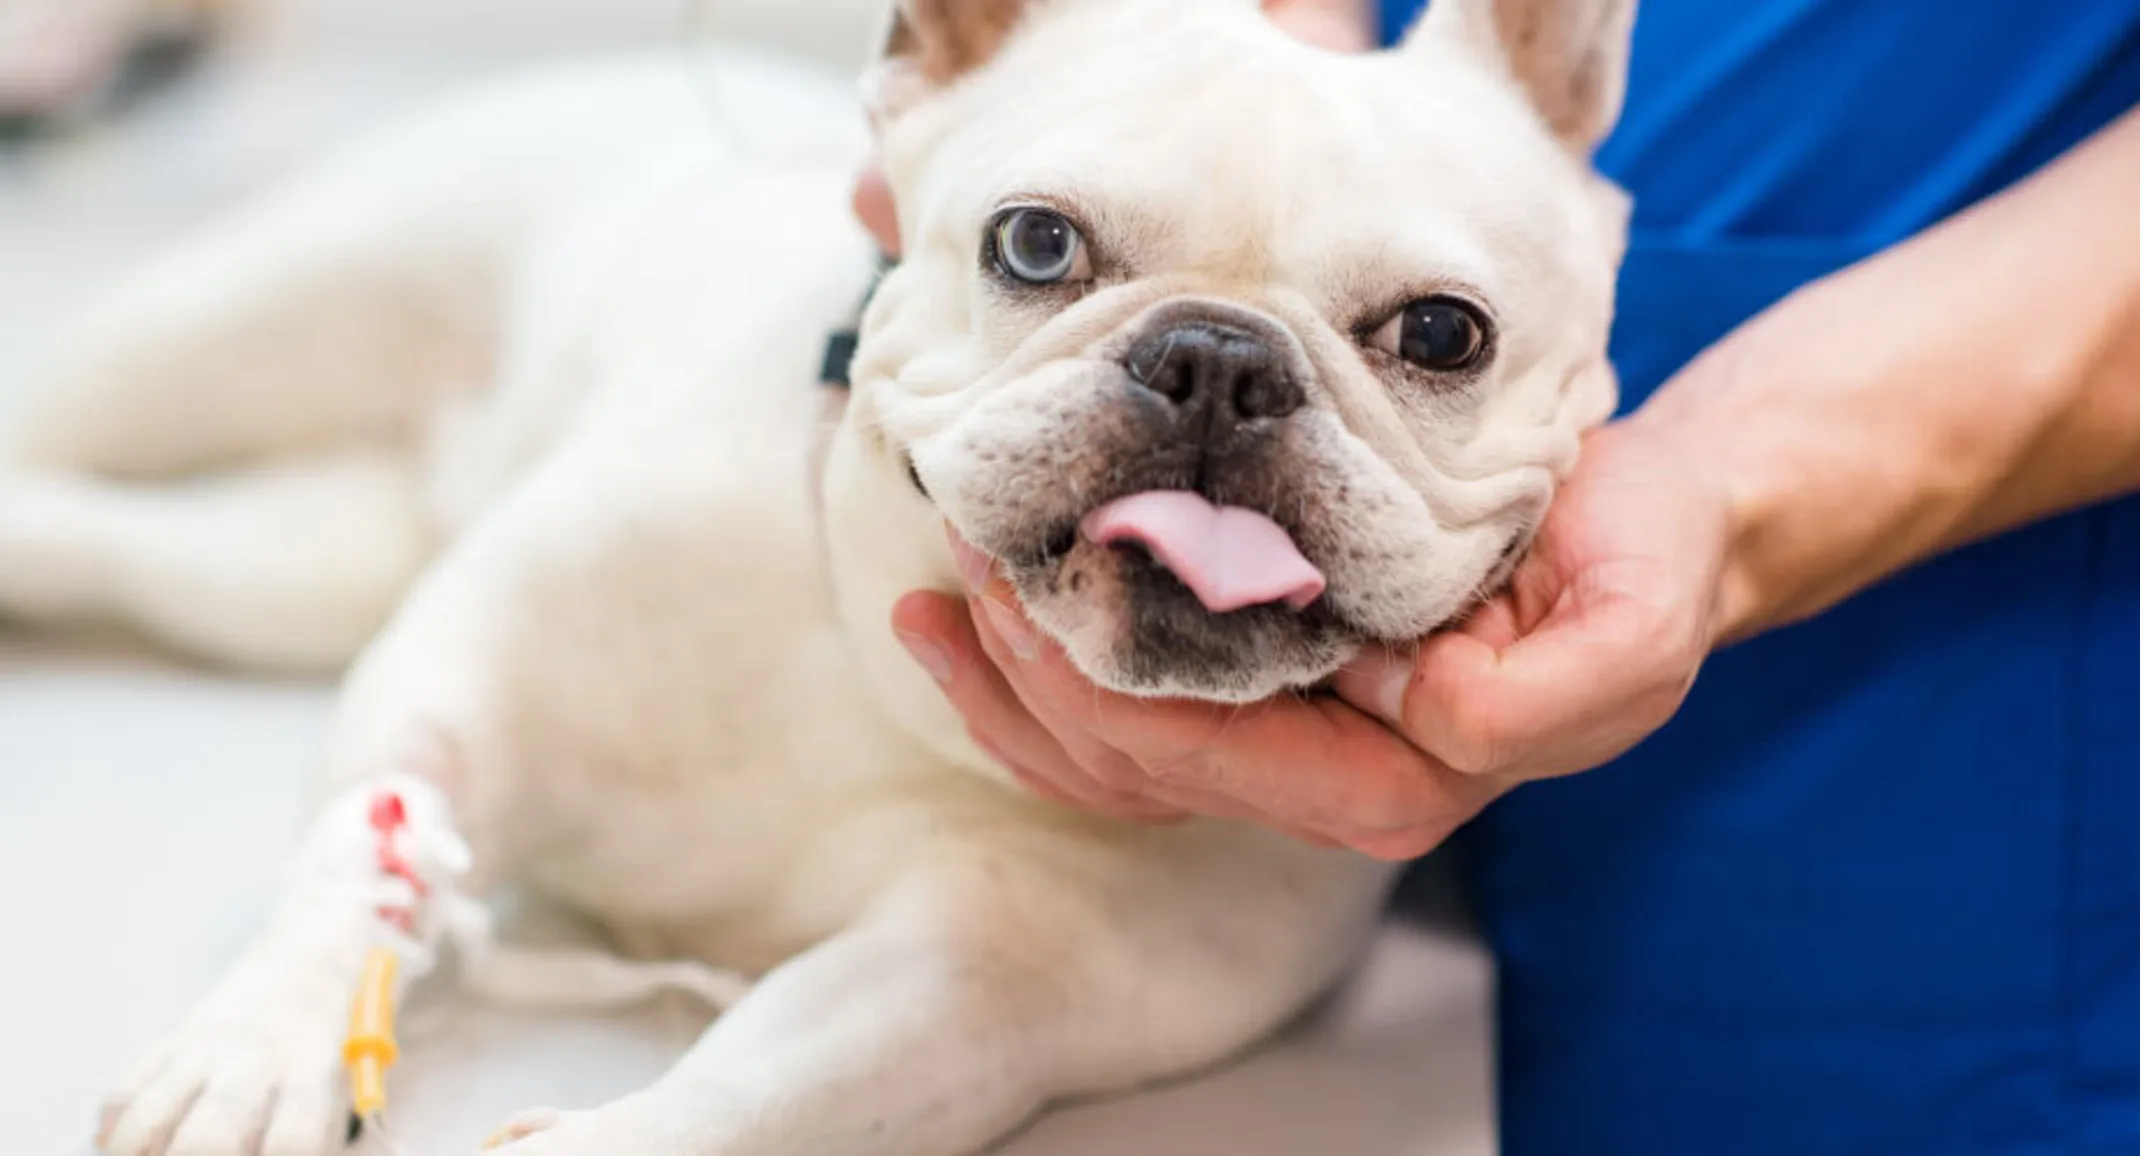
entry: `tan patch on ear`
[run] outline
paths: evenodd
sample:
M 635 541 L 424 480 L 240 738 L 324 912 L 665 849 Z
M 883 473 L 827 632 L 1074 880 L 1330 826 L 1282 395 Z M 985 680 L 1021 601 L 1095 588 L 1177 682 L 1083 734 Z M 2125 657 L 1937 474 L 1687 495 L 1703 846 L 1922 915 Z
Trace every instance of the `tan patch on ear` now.
M 990 61 L 1034 0 L 902 0 L 886 51 L 888 58 L 913 62 L 928 80 L 945 85 Z
M 1420 26 L 1421 34 L 1445 27 L 1498 56 L 1554 131 L 1567 143 L 1585 153 L 1596 146 L 1617 119 L 1623 97 L 1636 0 L 1435 0 Z

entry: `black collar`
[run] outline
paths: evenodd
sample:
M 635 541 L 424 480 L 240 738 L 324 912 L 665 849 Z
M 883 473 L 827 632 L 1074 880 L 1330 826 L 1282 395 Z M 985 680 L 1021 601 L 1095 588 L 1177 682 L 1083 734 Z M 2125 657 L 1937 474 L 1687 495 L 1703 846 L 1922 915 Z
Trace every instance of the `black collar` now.
M 859 317 L 866 311 L 885 275 L 896 267 L 897 261 L 887 255 L 881 254 L 860 308 L 856 312 L 858 326 L 833 332 L 828 338 L 820 375 L 821 384 L 831 388 L 842 389 L 851 388 L 853 363 L 857 354 L 860 340 Z

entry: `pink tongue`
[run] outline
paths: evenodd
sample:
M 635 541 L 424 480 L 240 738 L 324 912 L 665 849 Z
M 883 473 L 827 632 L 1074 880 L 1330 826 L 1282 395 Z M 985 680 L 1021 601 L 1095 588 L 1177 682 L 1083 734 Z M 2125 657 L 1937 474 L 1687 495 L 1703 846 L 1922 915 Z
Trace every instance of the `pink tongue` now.
M 1196 493 L 1167 491 L 1139 494 L 1107 505 L 1086 516 L 1080 529 L 1085 538 L 1103 546 L 1129 542 L 1143 546 L 1213 613 L 1226 613 L 1250 607 L 1283 602 L 1297 611 L 1309 607 L 1327 587 L 1324 575 L 1304 557 L 1287 532 L 1267 516 L 1239 507 L 1218 507 Z

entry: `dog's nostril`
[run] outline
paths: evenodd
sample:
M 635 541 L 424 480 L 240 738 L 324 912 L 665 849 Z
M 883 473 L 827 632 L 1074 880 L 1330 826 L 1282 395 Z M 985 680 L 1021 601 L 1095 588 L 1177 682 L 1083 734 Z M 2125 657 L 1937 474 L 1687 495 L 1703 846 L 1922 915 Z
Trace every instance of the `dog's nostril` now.
M 1285 356 L 1258 334 L 1229 326 L 1198 322 L 1150 334 L 1137 343 L 1123 363 L 1136 384 L 1185 410 L 1192 409 L 1239 421 L 1284 418 L 1305 404 L 1305 396 Z
M 1184 360 L 1177 360 L 1164 367 L 1157 376 L 1155 388 L 1164 396 L 1178 405 L 1187 405 L 1194 401 L 1198 390 L 1198 382 L 1195 367 Z
M 1194 368 L 1186 357 L 1175 356 L 1179 351 L 1172 342 L 1155 342 L 1147 340 L 1134 349 L 1126 364 L 1131 377 L 1142 387 L 1178 405 L 1190 402 L 1196 391 Z
M 1289 416 L 1305 403 L 1304 393 L 1290 375 L 1282 371 L 1274 372 L 1253 372 L 1245 374 L 1236 381 L 1233 395 L 1235 411 L 1243 419 L 1277 419 Z
M 1193 401 L 1197 392 L 1197 382 L 1193 367 L 1178 359 L 1163 364 L 1146 379 L 1146 386 L 1177 405 L 1185 405 Z
M 1053 534 L 1043 546 L 1047 559 L 1051 561 L 1065 557 L 1075 549 L 1079 535 L 1078 527 L 1070 526 Z

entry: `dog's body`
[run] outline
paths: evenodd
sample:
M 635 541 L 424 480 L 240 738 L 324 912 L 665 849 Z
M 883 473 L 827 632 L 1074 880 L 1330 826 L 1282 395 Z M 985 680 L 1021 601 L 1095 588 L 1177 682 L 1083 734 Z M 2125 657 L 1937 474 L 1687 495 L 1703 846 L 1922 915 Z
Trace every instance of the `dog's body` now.
M 389 138 L 211 234 L 141 278 L 75 339 L 0 482 L 0 610 L 40 618 L 111 615 L 222 661 L 279 669 L 353 661 L 316 826 L 262 941 L 114 1097 L 103 1144 L 117 1156 L 314 1156 L 339 1125 L 338 1043 L 380 900 L 364 888 L 371 810 L 384 791 L 405 801 L 417 832 L 473 849 L 470 891 L 525 877 L 598 915 L 639 953 L 701 960 L 765 978 L 659 1087 L 596 1112 L 528 1120 L 528 1153 L 945 1154 L 978 1150 L 1052 1098 L 1122 1089 L 1208 1064 L 1265 1035 L 1335 978 L 1373 925 L 1390 869 L 1230 823 L 1135 830 L 1077 816 L 1025 795 L 982 752 L 887 627 L 891 602 L 910 588 L 956 586 L 943 520 L 1006 559 L 1037 617 L 1097 679 L 1127 691 L 1241 700 L 1323 679 L 1363 642 L 1402 640 L 1449 618 L 1529 531 L 1582 426 L 1610 406 L 1602 355 L 1618 210 L 1553 144 L 1593 141 L 1602 126 L 1567 127 L 1513 54 L 1539 112 L 1494 180 L 1551 185 L 1509 199 L 1574 221 L 1525 255 L 1559 252 L 1568 271 L 1502 276 L 1506 222 L 1457 194 L 1443 234 L 1465 284 L 1496 296 L 1507 381 L 1475 360 L 1462 391 L 1390 411 L 1377 382 L 1321 335 L 1384 284 L 1318 301 L 1258 231 L 1259 268 L 1139 254 L 1154 279 L 1104 276 L 1047 309 L 1002 282 L 977 288 L 971 240 L 999 189 L 974 149 L 1016 152 L 972 105 L 1034 69 L 1037 44 L 1133 40 L 1230 46 L 1261 68 L 1367 68 L 1281 42 L 1238 1 L 1060 0 L 1051 5 L 908 6 L 882 83 L 888 167 L 909 211 L 910 258 L 871 308 L 852 407 L 836 426 L 815 380 L 824 342 L 865 293 L 873 255 L 844 206 L 869 134 L 840 86 L 793 67 L 731 55 L 594 68 L 498 90 Z M 1264 484 L 1339 524 L 1321 531 L 1264 502 L 1329 589 L 1313 609 L 1202 610 L 1097 539 L 1038 552 L 1020 539 L 1139 490 L 1207 369 L 1176 346 L 1224 337 L 1232 417 L 1198 414 L 1197 484 L 1217 504 Z M 1078 402 L 1066 382 L 1133 367 L 1154 326 L 1175 326 L 1131 402 Z M 1476 62 L 1451 70 L 1446 101 L 1488 91 L 1525 116 L 1508 76 Z M 1171 205 L 1134 168 L 1089 179 L 1135 208 Z M 413 866 L 425 888 L 443 887 L 460 865 L 443 849 Z M 1126 508 L 1127 534 L 1165 559 L 1177 545 Z M 1600 4 L 1605 50 L 1624 50 L 1624 5 Z M 1530 315 L 1567 309 L 1566 335 L 1535 338 Z M 1155 402 L 1151 374 L 1177 372 L 1183 395 Z M 1469 30 L 1413 50 L 1456 60 Z M 1183 73 L 1238 85 L 1208 61 Z

